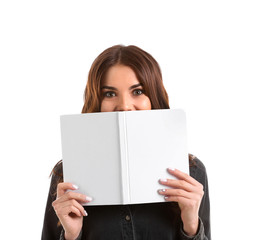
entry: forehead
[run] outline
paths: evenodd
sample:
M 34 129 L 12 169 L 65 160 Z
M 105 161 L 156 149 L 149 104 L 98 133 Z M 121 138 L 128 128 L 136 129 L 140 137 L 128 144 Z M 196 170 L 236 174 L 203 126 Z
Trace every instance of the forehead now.
M 116 65 L 111 67 L 110 67 L 106 74 L 104 79 L 103 84 L 111 84 L 128 83 L 139 83 L 135 73 L 130 67 L 122 65 Z

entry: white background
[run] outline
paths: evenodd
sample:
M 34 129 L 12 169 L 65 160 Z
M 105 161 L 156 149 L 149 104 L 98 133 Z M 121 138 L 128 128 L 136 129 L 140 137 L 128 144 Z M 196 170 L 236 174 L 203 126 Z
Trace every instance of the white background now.
M 199 157 L 205 165 L 208 173 L 211 202 L 212 239 L 258 239 L 262 237 L 264 207 L 262 167 L 263 163 L 264 112 L 263 108 L 264 52 L 264 6 L 262 1 L 225 1 L 123 1 L 35 1 L 0 1 L 0 59 L 1 75 L 0 96 L 1 122 L 0 126 L 1 192 L 1 220 L 1 239 L 40 239 L 49 184 L 49 174 L 55 163 L 61 159 L 61 151 L 59 115 L 71 113 L 80 113 L 83 105 L 83 94 L 89 69 L 93 60 L 101 51 L 115 44 L 136 45 L 151 53 L 160 64 L 163 73 L 164 83 L 169 95 L 171 108 L 183 108 L 187 111 L 189 151 Z

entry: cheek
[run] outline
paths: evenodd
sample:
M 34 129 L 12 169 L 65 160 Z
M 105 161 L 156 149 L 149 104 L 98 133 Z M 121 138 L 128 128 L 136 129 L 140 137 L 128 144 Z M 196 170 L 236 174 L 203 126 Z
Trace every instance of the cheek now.
M 141 101 L 139 103 L 140 108 L 146 110 L 151 110 L 151 104 L 150 99 L 146 96 L 145 95 L 143 99 L 141 99 Z
M 106 112 L 113 111 L 113 103 L 111 101 L 107 101 L 103 100 L 101 103 L 101 112 Z

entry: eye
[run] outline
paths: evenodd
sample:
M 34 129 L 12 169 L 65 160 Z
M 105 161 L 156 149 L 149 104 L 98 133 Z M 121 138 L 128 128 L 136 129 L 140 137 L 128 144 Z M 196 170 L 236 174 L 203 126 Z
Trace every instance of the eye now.
M 140 95 L 144 93 L 145 92 L 141 89 L 135 89 L 133 92 L 134 95 Z
M 103 93 L 103 96 L 106 97 L 111 98 L 109 97 L 114 97 L 115 95 L 115 93 L 113 92 L 108 91 L 108 92 Z

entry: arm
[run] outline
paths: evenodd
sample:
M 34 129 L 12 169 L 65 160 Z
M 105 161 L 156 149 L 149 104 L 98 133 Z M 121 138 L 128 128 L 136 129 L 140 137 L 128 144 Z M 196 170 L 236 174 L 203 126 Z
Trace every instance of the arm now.
M 53 174 L 51 180 L 46 207 L 42 231 L 42 235 L 41 239 L 44 240 L 56 240 L 60 239 L 60 235 L 62 230 L 62 226 L 57 224 L 60 222 L 52 206 L 52 202 L 56 199 L 56 188 L 59 177 Z M 62 171 L 61 166 L 60 164 L 58 170 Z
M 211 240 L 210 227 L 210 206 L 209 199 L 208 184 L 206 172 L 204 165 L 196 158 L 194 161 L 194 165 L 190 167 L 190 176 L 175 169 L 170 169 L 168 170 L 170 174 L 174 175 L 177 179 L 173 179 L 161 180 L 161 184 L 171 187 L 171 189 L 164 189 L 160 191 L 160 194 L 165 195 L 165 199 L 168 201 L 173 201 L 178 202 L 179 206 L 181 210 L 181 217 L 183 225 L 181 229 L 181 235 L 183 240 L 191 239 L 196 240 Z
M 201 202 L 199 210 L 199 225 L 198 230 L 196 235 L 192 237 L 187 236 L 185 232 L 182 229 L 181 235 L 182 233 L 182 239 L 185 240 L 211 240 L 210 218 L 210 202 L 209 195 L 208 180 L 206 171 L 205 167 L 201 161 L 195 157 L 193 166 L 190 167 L 190 173 L 191 177 L 192 177 L 202 184 L 203 186 L 204 195 Z
M 64 182 L 58 184 L 57 189 L 57 196 L 56 200 L 51 203 L 62 225 L 65 232 L 64 237 L 67 240 L 74 240 L 78 239 L 81 233 L 83 222 L 83 217 L 88 215 L 81 203 L 86 203 L 91 201 L 91 198 L 82 194 L 67 190 L 75 190 L 79 188 L 71 183 Z
M 85 195 L 67 191 L 70 189 L 72 190 L 77 189 L 70 183 L 59 183 L 62 173 L 62 164 L 60 164 L 55 167 L 55 174 L 52 175 L 52 177 L 44 219 L 42 234 L 42 240 L 53 240 L 76 239 L 80 239 L 81 237 L 82 218 L 87 215 L 80 203 L 83 202 L 89 202 Z M 67 231 L 66 233 L 65 228 Z
M 203 224 L 204 229 L 204 233 L 205 237 L 200 239 L 211 240 L 211 236 L 210 219 L 210 200 L 209 195 L 208 180 L 206 170 L 204 166 L 201 161 L 199 161 L 196 157 L 195 161 L 196 163 L 196 167 L 193 168 L 195 169 L 190 169 L 190 172 L 192 176 L 193 177 L 199 181 L 204 187 L 204 194 L 200 207 L 199 212 L 199 216 Z

